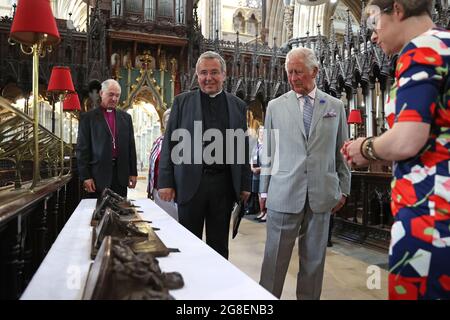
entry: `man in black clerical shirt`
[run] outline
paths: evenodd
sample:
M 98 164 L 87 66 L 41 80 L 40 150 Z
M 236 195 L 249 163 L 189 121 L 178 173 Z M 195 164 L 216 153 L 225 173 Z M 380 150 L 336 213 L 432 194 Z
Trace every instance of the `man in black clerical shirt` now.
M 174 100 L 162 148 L 159 166 L 158 184 L 160 198 L 165 201 L 175 199 L 178 205 L 179 222 L 198 237 L 202 238 L 204 225 L 206 222 L 206 243 L 224 257 L 228 259 L 228 245 L 230 217 L 234 202 L 241 200 L 246 201 L 250 195 L 251 175 L 248 157 L 248 140 L 243 133 L 247 131 L 246 116 L 246 104 L 239 98 L 223 91 L 223 85 L 226 75 L 226 63 L 219 54 L 209 51 L 202 54 L 197 61 L 196 70 L 200 89 L 178 95 Z M 183 150 L 183 160 L 175 159 L 179 143 L 190 150 Z M 203 137 L 199 149 L 197 131 L 201 127 L 200 133 Z M 237 139 L 226 139 L 230 132 L 237 135 Z M 188 132 L 188 138 L 182 132 Z M 179 142 L 178 136 L 184 136 Z

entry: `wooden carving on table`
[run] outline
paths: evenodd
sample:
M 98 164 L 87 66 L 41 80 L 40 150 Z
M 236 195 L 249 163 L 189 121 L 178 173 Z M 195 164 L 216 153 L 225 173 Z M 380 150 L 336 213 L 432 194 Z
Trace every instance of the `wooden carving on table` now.
M 102 193 L 101 197 L 97 200 L 97 204 L 93 214 L 91 222 L 91 226 L 97 226 L 98 222 L 101 220 L 107 208 L 110 208 L 117 213 L 125 218 L 130 219 L 137 219 L 136 213 L 141 211 L 136 211 L 137 206 L 136 206 L 129 200 L 115 193 L 111 189 L 106 188 Z
M 107 208 L 98 226 L 93 228 L 91 252 L 91 258 L 95 258 L 102 242 L 106 236 L 111 236 L 120 240 L 124 244 L 128 246 L 136 253 L 150 253 L 156 257 L 166 256 L 169 254 L 169 250 L 160 239 L 149 225 L 149 222 L 138 220 L 123 220 L 122 217 L 111 208 Z
M 90 268 L 83 294 L 83 300 L 111 299 L 118 300 L 173 300 L 174 298 L 169 294 L 169 290 L 178 289 L 184 286 L 184 282 L 182 276 L 177 272 L 165 273 L 161 271 L 158 262 L 152 254 L 148 253 L 135 253 L 132 248 L 125 244 L 120 239 L 114 239 L 110 236 L 106 236 L 101 245 L 96 258 Z

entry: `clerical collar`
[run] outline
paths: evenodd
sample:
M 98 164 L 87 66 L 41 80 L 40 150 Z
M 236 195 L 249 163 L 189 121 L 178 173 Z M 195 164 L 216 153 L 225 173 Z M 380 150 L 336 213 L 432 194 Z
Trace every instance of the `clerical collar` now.
M 104 112 L 110 113 L 114 111 L 116 109 L 114 108 L 110 108 L 100 107 L 102 108 Z
M 210 98 L 214 98 L 220 94 L 222 93 L 223 89 L 221 90 L 217 93 L 216 94 L 212 94 L 208 95 Z

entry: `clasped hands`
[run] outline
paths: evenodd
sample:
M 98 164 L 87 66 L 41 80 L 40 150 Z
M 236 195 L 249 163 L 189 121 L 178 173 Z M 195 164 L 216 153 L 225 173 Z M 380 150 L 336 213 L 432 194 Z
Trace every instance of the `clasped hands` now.
M 364 137 L 360 137 L 362 138 L 358 138 L 355 140 L 350 140 L 346 141 L 340 150 L 343 156 L 347 163 L 350 167 L 359 167 L 366 166 L 370 163 L 369 162 L 361 153 L 361 146 L 365 139 Z

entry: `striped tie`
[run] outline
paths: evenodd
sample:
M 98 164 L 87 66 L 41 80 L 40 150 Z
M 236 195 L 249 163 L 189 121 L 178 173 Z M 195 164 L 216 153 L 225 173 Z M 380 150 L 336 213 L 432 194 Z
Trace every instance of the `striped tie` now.
M 304 101 L 303 114 L 303 119 L 306 136 L 309 137 L 309 133 L 312 120 L 313 112 L 313 105 L 312 105 L 310 97 L 306 95 L 307 96 L 303 96 Z

